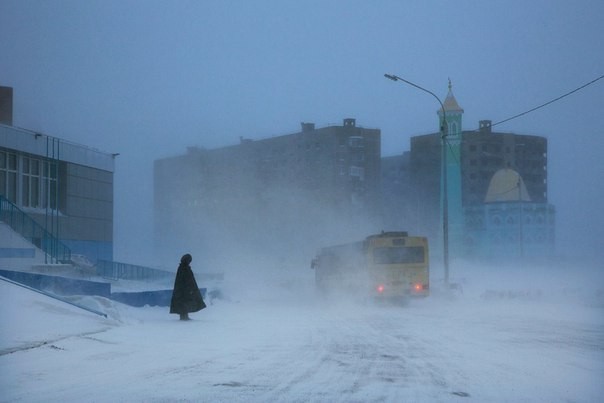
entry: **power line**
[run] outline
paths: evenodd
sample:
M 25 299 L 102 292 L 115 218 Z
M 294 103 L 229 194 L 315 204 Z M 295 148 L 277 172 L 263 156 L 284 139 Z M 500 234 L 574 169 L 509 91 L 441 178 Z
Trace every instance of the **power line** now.
M 491 127 L 509 121 L 527 114 L 551 104 L 568 96 L 590 85 L 591 85 L 604 78 L 604 75 L 601 75 L 593 80 L 558 97 L 538 106 L 526 111 L 511 117 L 495 123 L 491 124 Z M 445 136 L 445 141 L 448 147 L 452 150 L 451 144 Z M 454 153 L 452 153 L 457 163 L 459 163 Z M 481 129 L 475 129 L 474 132 Z
M 491 124 L 491 126 L 499 125 L 500 124 L 509 121 L 527 114 L 544 107 L 551 104 L 572 94 L 604 78 L 604 75 L 599 77 L 573 90 L 558 97 L 543 104 L 521 113 L 511 117 L 495 123 Z

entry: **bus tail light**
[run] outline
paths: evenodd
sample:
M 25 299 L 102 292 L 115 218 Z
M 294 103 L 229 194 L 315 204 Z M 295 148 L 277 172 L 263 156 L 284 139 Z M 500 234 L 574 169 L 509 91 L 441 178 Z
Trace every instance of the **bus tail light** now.
M 416 283 L 413 287 L 414 291 L 419 292 L 424 291 L 428 291 L 429 289 L 429 284 L 425 284 Z
M 382 293 L 384 290 L 384 285 L 381 285 L 381 284 L 376 287 L 378 293 Z

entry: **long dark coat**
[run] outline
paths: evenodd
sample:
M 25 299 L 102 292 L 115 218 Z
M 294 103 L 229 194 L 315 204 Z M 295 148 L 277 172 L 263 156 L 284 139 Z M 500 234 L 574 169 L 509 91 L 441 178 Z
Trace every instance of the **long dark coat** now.
M 200 311 L 206 307 L 190 266 L 184 257 L 183 258 L 176 274 L 170 308 L 170 313 L 183 314 Z

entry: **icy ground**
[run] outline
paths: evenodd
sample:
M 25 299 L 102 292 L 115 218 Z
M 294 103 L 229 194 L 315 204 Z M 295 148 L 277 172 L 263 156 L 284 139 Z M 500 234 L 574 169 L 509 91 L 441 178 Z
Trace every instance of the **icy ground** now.
M 0 402 L 161 402 L 184 401 L 219 402 L 451 402 L 600 402 L 604 400 L 604 286 L 602 270 L 582 273 L 565 270 L 532 273 L 499 271 L 487 274 L 483 271 L 463 274 L 457 279 L 464 288 L 448 296 L 435 286 L 431 297 L 402 306 L 361 304 L 345 299 L 320 300 L 313 293 L 311 272 L 289 277 L 283 274 L 270 276 L 270 280 L 237 281 L 225 279 L 223 296 L 188 322 L 180 322 L 163 307 L 134 308 L 101 298 L 82 297 L 79 302 L 108 313 L 107 319 L 0 280 Z

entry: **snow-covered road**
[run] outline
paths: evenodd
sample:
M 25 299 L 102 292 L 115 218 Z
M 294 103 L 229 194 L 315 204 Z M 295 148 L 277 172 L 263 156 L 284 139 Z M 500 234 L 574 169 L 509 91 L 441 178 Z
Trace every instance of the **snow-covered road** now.
M 277 293 L 267 293 L 273 284 L 256 293 L 248 289 L 237 298 L 217 300 L 205 310 L 192 315 L 192 322 L 180 322 L 163 307 L 134 308 L 100 299 L 83 301 L 109 313 L 109 320 L 0 281 L 2 328 L 0 335 L 0 401 L 118 401 L 297 402 L 506 401 L 602 401 L 604 389 L 604 305 L 600 287 L 572 290 L 552 286 L 540 292 L 493 291 L 484 283 L 452 296 L 434 292 L 430 298 L 411 302 L 405 306 L 365 305 L 343 300 L 323 300 L 315 298 L 310 287 L 280 286 Z

